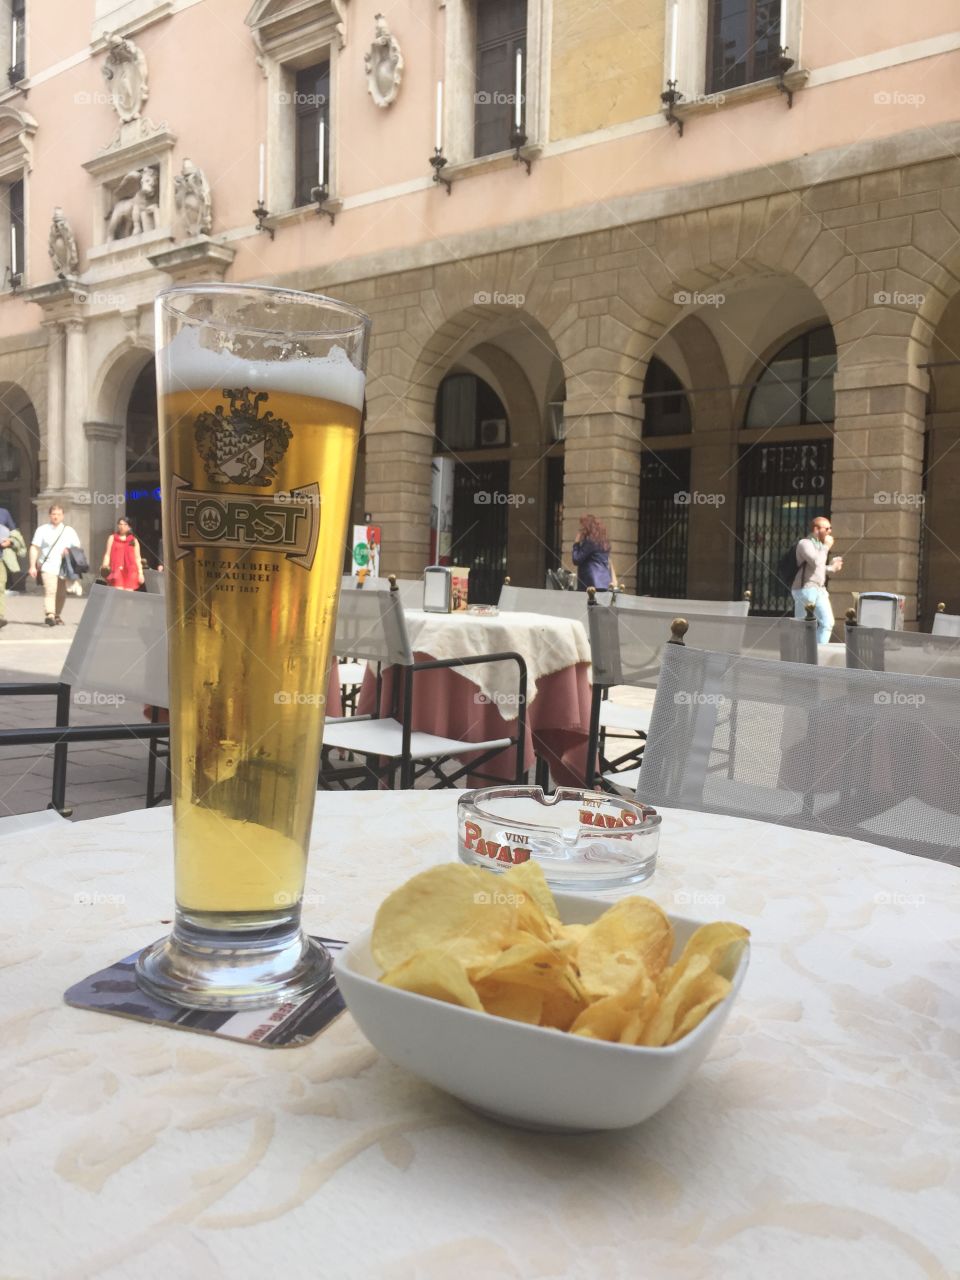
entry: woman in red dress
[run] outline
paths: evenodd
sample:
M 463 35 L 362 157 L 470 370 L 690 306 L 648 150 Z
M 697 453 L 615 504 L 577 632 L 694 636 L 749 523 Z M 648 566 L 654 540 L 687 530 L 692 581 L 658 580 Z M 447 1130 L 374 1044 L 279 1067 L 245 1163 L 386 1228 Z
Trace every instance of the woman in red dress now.
M 135 590 L 145 582 L 139 542 L 127 518 L 119 517 L 115 532 L 108 537 L 102 565 L 102 572 L 108 584 L 119 589 Z

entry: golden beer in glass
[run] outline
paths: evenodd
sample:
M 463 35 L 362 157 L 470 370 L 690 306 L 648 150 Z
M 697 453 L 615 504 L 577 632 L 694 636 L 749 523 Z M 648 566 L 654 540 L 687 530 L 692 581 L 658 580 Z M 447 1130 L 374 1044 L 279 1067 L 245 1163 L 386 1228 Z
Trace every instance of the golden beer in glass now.
M 318 296 L 258 287 L 215 285 L 172 289 L 158 298 L 158 378 L 170 693 L 171 761 L 177 915 L 172 934 L 140 955 L 137 981 L 154 995 L 193 1007 L 239 1009 L 297 999 L 327 980 L 330 955 L 301 931 L 300 912 L 321 746 L 326 693 L 362 406 L 369 321 L 356 310 Z

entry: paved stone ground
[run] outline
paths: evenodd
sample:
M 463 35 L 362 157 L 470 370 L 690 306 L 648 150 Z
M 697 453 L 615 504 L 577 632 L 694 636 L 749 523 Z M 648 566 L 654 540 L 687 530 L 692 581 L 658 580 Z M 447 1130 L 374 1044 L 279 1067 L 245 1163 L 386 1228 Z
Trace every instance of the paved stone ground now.
M 73 808 L 72 819 L 88 819 L 144 807 L 146 794 L 147 744 L 132 739 L 103 744 L 77 744 L 70 746 L 67 780 L 67 805 Z M 8 625 L 0 630 L 0 682 L 50 681 L 58 678 L 86 602 L 68 596 L 64 611 L 65 626 L 50 629 L 44 626 L 42 596 L 32 588 L 24 595 L 10 592 L 5 600 Z M 53 747 L 0 747 L 0 817 L 46 809 L 51 797 Z M 51 727 L 55 722 L 55 702 L 52 696 L 0 696 L 0 728 Z M 76 705 L 71 706 L 71 724 L 141 722 L 141 706 Z M 639 706 L 652 706 L 653 690 L 623 688 L 616 691 L 616 700 Z M 617 754 L 611 741 L 609 755 Z

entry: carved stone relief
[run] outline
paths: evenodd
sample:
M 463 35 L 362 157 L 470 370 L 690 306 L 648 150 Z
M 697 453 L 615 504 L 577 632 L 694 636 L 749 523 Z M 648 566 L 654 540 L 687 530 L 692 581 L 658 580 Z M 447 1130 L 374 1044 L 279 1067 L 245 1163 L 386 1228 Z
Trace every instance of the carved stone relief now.
M 107 218 L 106 241 L 115 241 L 158 228 L 160 214 L 158 201 L 159 183 L 159 166 L 144 166 L 125 175 L 111 192 L 113 203 Z
M 79 254 L 75 237 L 61 207 L 55 207 L 48 238 L 48 252 L 56 275 L 62 279 L 76 274 L 79 268 Z
M 204 234 L 209 234 L 212 228 L 212 202 L 210 188 L 203 171 L 188 158 L 184 158 L 180 173 L 174 177 L 174 201 L 184 235 L 189 238 Z
M 377 107 L 386 108 L 396 99 L 402 79 L 404 60 L 398 43 L 390 31 L 386 20 L 382 14 L 376 14 L 375 19 L 375 37 L 364 57 L 368 90 Z

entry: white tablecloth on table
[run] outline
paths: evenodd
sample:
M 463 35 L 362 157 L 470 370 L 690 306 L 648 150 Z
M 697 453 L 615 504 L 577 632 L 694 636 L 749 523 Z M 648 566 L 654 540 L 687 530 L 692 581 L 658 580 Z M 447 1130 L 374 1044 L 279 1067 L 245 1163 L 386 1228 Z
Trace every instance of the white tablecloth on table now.
M 441 659 L 496 652 L 518 652 L 527 664 L 527 703 L 534 701 L 540 678 L 579 663 L 590 663 L 590 647 L 584 626 L 578 620 L 520 612 L 505 612 L 495 615 L 479 615 L 462 612 L 443 614 L 414 610 L 404 610 L 411 649 Z M 488 700 L 495 703 L 506 721 L 517 717 L 517 669 L 515 663 L 476 664 L 456 671 L 476 685 Z
M 0 1109 L 4 1117 L 2 1274 L 38 1280 L 117 1280 L 383 1277 L 387 1280 L 538 1278 L 677 1280 L 946 1280 L 960 1260 L 956 1207 L 960 976 L 958 870 L 866 844 L 717 816 L 664 810 L 660 868 L 642 890 L 678 914 L 743 921 L 753 932 L 753 960 L 740 1000 L 709 1059 L 677 1100 L 643 1126 L 619 1133 L 561 1137 L 521 1132 L 484 1119 L 380 1058 L 346 1015 L 304 1049 L 267 1050 L 70 1008 L 60 999 L 67 986 L 161 935 L 172 912 L 170 809 L 138 812 L 0 839 L 2 878 Z M 319 794 L 304 916 L 311 931 L 349 938 L 368 925 L 382 896 L 414 871 L 455 856 L 455 793 Z
M 846 667 L 846 644 L 830 642 L 825 644 L 818 644 L 818 665 L 822 667 Z

